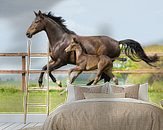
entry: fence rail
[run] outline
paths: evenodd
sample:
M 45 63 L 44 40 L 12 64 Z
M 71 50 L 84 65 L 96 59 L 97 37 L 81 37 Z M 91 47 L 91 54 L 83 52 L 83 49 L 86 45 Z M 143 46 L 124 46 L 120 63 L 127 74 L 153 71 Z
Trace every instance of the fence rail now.
M 28 53 L 21 52 L 23 53 L 0 53 L 0 57 L 3 57 L 1 56 L 6 57 L 4 56 L 9 57 L 15 57 L 24 56 L 28 56 Z M 31 53 L 31 57 L 46 57 L 47 55 L 47 53 Z M 148 57 L 149 56 L 156 54 L 160 57 L 163 57 L 163 52 L 159 52 L 161 53 L 147 53 Z
M 22 81 L 21 85 L 22 87 L 22 91 L 26 90 L 25 89 L 25 85 L 26 81 L 25 76 L 27 72 L 26 67 L 26 57 L 29 55 L 26 53 L 0 53 L 0 57 L 21 57 L 22 61 L 22 69 L 20 70 L 0 70 L 0 74 L 21 74 L 22 76 Z M 113 70 L 114 73 L 132 74 L 163 74 L 163 69 L 143 69 L 139 70 Z M 30 57 L 47 57 L 47 53 L 31 53 Z M 52 72 L 55 72 L 53 73 L 60 74 L 64 74 L 68 72 L 68 70 L 56 70 Z M 28 72 L 32 73 L 36 73 L 45 72 L 47 71 L 37 70 L 31 70 Z M 163 53 L 157 53 L 157 54 L 159 57 L 163 57 Z M 148 56 L 153 55 L 156 53 L 147 53 Z M 83 72 L 86 73 L 95 73 L 95 71 L 90 71 L 88 72 Z
M 28 56 L 28 53 L 0 53 L 1 58 L 2 56 L 5 57 L 17 57 L 24 56 Z M 47 53 L 31 53 L 31 57 L 46 57 L 47 55 Z

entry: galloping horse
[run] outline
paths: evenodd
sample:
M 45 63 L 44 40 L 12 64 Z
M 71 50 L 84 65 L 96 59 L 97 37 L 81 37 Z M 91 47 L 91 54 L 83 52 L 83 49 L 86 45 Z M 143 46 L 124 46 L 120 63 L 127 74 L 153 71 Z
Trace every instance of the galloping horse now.
M 100 55 L 105 55 L 111 58 L 112 58 L 116 59 L 120 54 L 120 45 L 121 43 L 125 51 L 125 54 L 132 60 L 137 62 L 141 60 L 152 66 L 151 62 L 152 63 L 156 62 L 159 59 L 156 55 L 149 57 L 146 55 L 143 49 L 139 43 L 133 40 L 127 39 L 128 40 L 117 41 L 107 36 L 80 36 L 76 34 L 72 31 L 70 30 L 63 24 L 64 20 L 62 17 L 58 17 L 54 16 L 49 12 L 48 14 L 42 13 L 40 10 L 38 13 L 34 12 L 36 16 L 35 20 L 33 21 L 31 25 L 28 29 L 26 33 L 27 38 L 32 38 L 32 36 L 39 32 L 44 31 L 45 31 L 48 37 L 50 46 L 49 49 L 50 51 L 51 61 L 49 61 L 49 75 L 54 83 L 56 80 L 54 76 L 53 76 L 51 72 L 56 69 L 60 68 L 62 66 L 69 64 L 76 64 L 75 57 L 75 53 L 73 52 L 67 53 L 65 52 L 65 48 L 71 43 L 72 39 L 72 38 L 76 37 L 81 43 L 85 50 L 87 54 Z M 38 81 L 40 86 L 42 85 L 44 72 L 41 72 L 40 76 Z M 110 81 L 110 77 L 109 77 L 103 73 L 101 77 L 102 78 L 104 78 L 104 81 Z M 46 65 L 41 69 L 43 70 L 47 70 L 47 65 Z
M 70 52 L 75 51 L 76 55 L 76 64 L 77 66 L 69 70 L 69 73 L 70 83 L 73 83 L 74 81 L 81 72 L 82 74 L 82 71 L 88 71 L 97 69 L 96 77 L 95 78 L 92 84 L 95 85 L 99 81 L 101 76 L 103 72 L 107 75 L 118 85 L 118 79 L 114 76 L 112 72 L 113 64 L 112 59 L 105 55 L 98 55 L 100 56 L 87 54 L 86 53 L 82 47 L 81 43 L 74 38 L 71 43 L 65 50 L 67 53 Z M 77 75 L 75 76 L 71 79 L 70 76 L 73 71 L 77 71 Z

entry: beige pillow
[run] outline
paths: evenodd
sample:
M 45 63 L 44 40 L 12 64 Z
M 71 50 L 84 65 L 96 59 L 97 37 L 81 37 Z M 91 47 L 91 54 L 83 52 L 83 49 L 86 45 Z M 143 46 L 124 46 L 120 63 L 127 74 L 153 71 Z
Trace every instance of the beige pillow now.
M 120 88 L 119 84 L 118 86 L 116 85 L 112 85 L 112 92 L 115 93 L 125 93 L 125 97 L 127 98 L 131 98 L 138 99 L 139 93 L 139 86 L 141 85 L 138 84 L 134 84 L 136 85 L 131 85 L 123 87 L 123 84 Z
M 84 93 L 84 97 L 87 99 L 98 98 L 125 98 L 125 93 L 115 93 L 111 94 L 99 93 Z
M 75 100 L 80 100 L 85 99 L 84 94 L 85 93 L 100 93 L 101 91 L 102 86 L 96 87 L 81 87 L 75 86 L 77 87 L 74 87 L 75 96 Z
M 111 87 L 109 83 L 110 82 L 108 82 L 104 83 L 95 85 L 86 86 L 88 85 L 75 85 L 75 87 L 83 87 L 87 88 L 96 87 L 101 87 L 101 93 L 110 93 L 110 89 Z
M 109 82 L 103 83 L 104 84 L 94 85 L 87 86 L 85 85 L 80 85 L 82 84 L 78 85 L 70 84 L 71 83 L 67 82 L 67 87 L 68 93 L 67 98 L 67 102 L 71 102 L 77 100 L 85 99 L 84 96 L 84 94 L 82 93 L 87 92 L 95 92 L 102 93 L 106 93 L 110 92 L 110 90 L 111 86 L 110 86 Z

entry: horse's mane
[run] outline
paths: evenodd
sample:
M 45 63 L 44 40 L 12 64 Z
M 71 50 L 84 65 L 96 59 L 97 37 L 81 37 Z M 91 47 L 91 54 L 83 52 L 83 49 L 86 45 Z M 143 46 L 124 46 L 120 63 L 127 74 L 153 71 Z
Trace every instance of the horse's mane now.
M 87 54 L 87 52 L 85 48 L 80 41 L 79 41 L 75 39 L 74 43 L 75 41 L 82 49 L 82 51 L 85 51 L 83 52 Z
M 64 23 L 65 21 L 62 17 L 58 16 L 60 17 L 54 16 L 50 11 L 49 13 L 45 14 L 47 13 L 43 13 L 43 16 L 49 17 L 50 18 L 60 25 L 65 32 L 69 34 L 76 34 L 76 33 L 68 29 Z
M 83 45 L 82 45 L 80 41 L 79 44 L 81 47 L 83 52 L 87 54 L 87 52 Z

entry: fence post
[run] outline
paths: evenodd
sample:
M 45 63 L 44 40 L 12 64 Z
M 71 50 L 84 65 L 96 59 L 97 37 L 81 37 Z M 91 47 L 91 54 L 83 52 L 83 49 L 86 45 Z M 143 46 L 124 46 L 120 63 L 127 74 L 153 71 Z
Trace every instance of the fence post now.
M 26 74 L 26 71 L 25 73 L 26 69 L 26 56 L 22 56 L 22 72 L 23 70 L 22 77 L 22 82 L 21 86 L 22 88 L 22 92 L 24 92 L 26 87 L 26 76 L 25 78 Z

